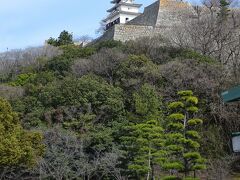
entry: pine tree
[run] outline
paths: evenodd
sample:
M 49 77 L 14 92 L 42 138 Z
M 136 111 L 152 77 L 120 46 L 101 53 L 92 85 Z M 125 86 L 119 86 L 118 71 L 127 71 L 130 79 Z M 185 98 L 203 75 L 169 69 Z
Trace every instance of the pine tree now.
M 66 45 L 73 44 L 73 35 L 67 31 L 65 30 L 61 32 L 58 38 L 58 46 Z
M 229 15 L 229 10 L 230 12 L 229 7 L 230 3 L 226 0 L 220 0 L 219 4 L 220 2 L 220 10 L 218 14 L 219 22 L 221 22 L 221 23 L 227 20 L 227 19 Z
M 158 95 L 155 88 L 152 86 L 148 84 L 144 84 L 137 92 L 133 93 L 133 113 L 129 113 L 129 119 L 134 122 L 144 122 L 148 120 L 154 119 L 155 120 L 161 120 L 162 118 L 161 105 L 162 107 L 161 99 Z
M 51 37 L 47 40 L 47 44 L 54 46 L 62 46 L 67 45 L 74 44 L 73 39 L 73 35 L 67 31 L 65 30 L 63 31 L 62 31 L 57 39 Z
M 163 129 L 159 124 L 159 122 L 155 120 L 150 120 L 143 123 L 135 124 L 130 125 L 128 128 L 129 132 L 128 136 L 122 137 L 122 139 L 129 152 L 130 152 L 135 155 L 134 156 L 133 161 L 130 161 L 128 168 L 136 172 L 138 176 L 145 176 L 147 180 L 152 179 L 154 179 L 155 175 L 154 170 L 154 166 L 159 165 L 161 166 L 165 161 L 166 150 L 165 152 L 164 147 Z
M 190 172 L 194 172 L 194 179 L 196 176 L 196 171 L 206 168 L 204 164 L 205 161 L 200 154 L 199 151 L 200 146 L 199 141 L 201 137 L 198 132 L 198 128 L 204 121 L 196 117 L 195 118 L 196 114 L 199 110 L 197 106 L 198 102 L 198 98 L 194 96 L 192 91 L 181 91 L 177 93 L 180 97 L 179 101 L 173 102 L 168 105 L 169 109 L 171 113 L 168 117 L 167 128 L 166 126 L 167 132 L 166 145 L 168 152 L 168 163 L 165 164 L 165 168 L 169 170 L 172 174 L 175 172 L 184 172 L 185 178 L 189 176 Z
M 129 118 L 130 122 L 122 131 L 121 144 L 122 142 L 122 148 L 125 152 L 125 157 L 122 161 L 124 167 L 133 178 L 145 177 L 148 179 L 155 177 L 154 166 L 161 166 L 164 161 L 165 157 L 165 151 L 163 147 L 164 143 L 164 138 L 163 129 L 161 126 L 162 115 L 161 108 L 162 103 L 160 98 L 157 93 L 154 87 L 148 84 L 144 84 L 140 89 L 133 94 L 133 100 L 132 104 L 133 108 L 133 112 L 129 113 Z

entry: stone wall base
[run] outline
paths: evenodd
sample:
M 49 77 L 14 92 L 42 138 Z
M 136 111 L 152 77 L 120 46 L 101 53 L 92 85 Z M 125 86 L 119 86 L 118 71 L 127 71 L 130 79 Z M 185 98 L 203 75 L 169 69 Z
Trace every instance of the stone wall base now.
M 117 24 L 111 28 L 102 35 L 102 36 L 95 40 L 95 44 L 97 42 L 109 40 L 113 40 L 125 42 L 131 40 L 135 40 L 142 37 L 152 37 L 160 34 L 163 35 L 164 35 L 165 28 L 159 28 L 161 27 L 156 28 L 152 26 L 133 25 L 121 24 Z

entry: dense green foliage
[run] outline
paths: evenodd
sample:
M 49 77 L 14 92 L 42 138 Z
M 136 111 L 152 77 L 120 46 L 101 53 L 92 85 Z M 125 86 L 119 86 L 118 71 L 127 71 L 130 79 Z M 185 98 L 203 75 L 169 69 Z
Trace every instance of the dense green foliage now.
M 218 14 L 220 23 L 221 22 L 226 21 L 229 15 L 229 10 L 230 12 L 229 8 L 230 4 L 227 0 L 221 0 L 219 1 L 220 3 L 220 12 Z
M 154 120 L 150 120 L 143 123 L 133 124 L 128 127 L 129 135 L 127 136 L 122 137 L 123 142 L 125 150 L 130 154 L 127 156 L 132 156 L 134 153 L 134 157 L 133 160 L 129 162 L 128 168 L 133 171 L 136 172 L 137 176 L 142 176 L 148 179 L 156 177 L 155 176 L 155 167 L 158 166 L 162 165 L 165 161 L 166 157 L 166 152 L 164 149 L 164 141 L 163 128 L 159 125 L 160 123 L 158 121 Z
M 166 46 L 158 46 L 164 41 L 162 38 L 146 39 L 124 43 L 116 41 L 109 41 L 82 48 L 72 44 L 70 35 L 66 31 L 56 40 L 52 39 L 62 53 L 50 58 L 44 57 L 38 58 L 32 63 L 26 66 L 18 66 L 16 70 L 4 75 L 4 80 L 0 87 L 1 97 L 7 98 L 14 110 L 18 114 L 20 122 L 16 115 L 5 100 L 1 100 L 2 106 L 8 109 L 4 112 L 0 111 L 0 129 L 10 124 L 12 130 L 5 131 L 3 136 L 10 145 L 2 147 L 0 142 L 1 165 L 5 167 L 6 173 L 1 175 L 12 179 L 29 177 L 36 180 L 40 177 L 44 179 L 157 179 L 192 179 L 187 176 L 198 177 L 208 174 L 201 169 L 208 168 L 209 172 L 215 172 L 211 162 L 218 160 L 230 152 L 228 144 L 230 131 L 238 131 L 239 123 L 235 121 L 238 114 L 232 111 L 238 107 L 234 104 L 223 107 L 218 96 L 222 89 L 232 84 L 223 77 L 221 66 L 213 59 L 194 51 Z M 46 150 L 43 155 L 40 134 L 26 132 L 20 125 L 27 129 L 43 131 Z M 37 162 L 35 169 L 28 169 L 24 166 L 29 164 L 33 165 Z M 1 151 L 8 152 L 4 155 Z M 42 154 L 42 159 L 37 159 Z M 181 91 L 188 89 L 192 91 Z M 229 112 L 233 113 L 230 117 Z
M 9 103 L 4 99 L 0 98 L 0 170 L 2 171 L 5 166 L 12 166 L 21 165 L 32 166 L 36 164 L 39 158 L 44 152 L 44 146 L 42 143 L 42 137 L 40 133 L 26 131 L 21 127 L 17 113 L 13 112 L 11 107 Z
M 73 44 L 73 35 L 68 32 L 69 31 L 63 30 L 65 31 L 62 31 L 57 39 L 52 38 L 52 37 L 47 40 L 47 42 L 49 45 L 56 46 L 61 46 L 66 45 Z
M 204 122 L 200 119 L 194 116 L 199 110 L 197 106 L 198 102 L 198 98 L 194 96 L 192 91 L 179 91 L 178 94 L 180 96 L 179 101 L 176 101 L 169 104 L 169 109 L 173 112 L 168 117 L 167 127 L 166 127 L 168 134 L 166 140 L 166 146 L 168 150 L 169 161 L 165 165 L 166 168 L 172 170 L 182 171 L 185 173 L 185 177 L 189 176 L 191 171 L 194 171 L 194 179 L 196 176 L 195 171 L 200 170 L 205 168 L 204 164 L 205 160 L 201 156 L 199 152 L 200 145 L 199 142 L 200 136 L 196 128 Z

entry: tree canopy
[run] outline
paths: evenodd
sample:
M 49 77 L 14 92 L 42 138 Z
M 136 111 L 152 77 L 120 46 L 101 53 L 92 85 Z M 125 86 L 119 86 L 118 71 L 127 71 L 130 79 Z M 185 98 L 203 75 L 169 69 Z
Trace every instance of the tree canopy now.
M 47 40 L 47 42 L 49 45 L 56 46 L 60 46 L 73 44 L 73 35 L 68 32 L 69 31 L 63 30 L 65 31 L 62 31 L 57 39 L 52 38 L 52 37 Z
M 43 138 L 41 134 L 36 132 L 25 131 L 21 126 L 19 120 L 17 113 L 13 112 L 10 104 L 4 99 L 0 98 L 0 168 L 4 168 L 4 166 L 12 166 L 23 165 L 32 166 L 36 164 L 39 158 L 43 155 L 44 151 L 44 146 L 42 143 Z
M 218 21 L 213 24 L 206 24 L 199 18 L 199 37 L 203 34 L 204 38 L 194 38 L 196 31 L 184 31 L 195 40 L 195 44 L 179 46 L 168 41 L 161 37 L 145 38 L 123 43 L 111 40 L 83 47 L 72 44 L 72 35 L 65 31 L 56 39 L 50 38 L 49 42 L 57 47 L 45 46 L 45 51 L 37 53 L 20 53 L 21 59 L 14 61 L 7 61 L 0 62 L 0 125 L 0 177 L 7 179 L 79 179 L 171 179 L 180 180 L 207 177 L 211 179 L 227 179 L 231 170 L 238 168 L 238 160 L 231 156 L 231 150 L 229 145 L 231 132 L 240 131 L 238 104 L 223 104 L 218 93 L 237 82 L 238 76 L 237 64 L 234 59 L 238 56 L 237 47 L 232 44 L 229 48 L 236 56 L 230 58 L 233 65 L 229 64 L 225 66 L 222 62 L 222 53 L 213 56 L 209 51 L 212 47 L 211 41 L 204 42 L 200 41 L 208 36 L 209 29 L 201 33 L 202 28 L 209 27 L 214 28 Z M 216 37 L 224 36 L 225 32 L 215 28 L 212 35 Z M 212 39 L 221 47 L 225 46 L 226 38 L 221 40 Z M 223 24 L 230 22 L 228 17 Z M 221 17 L 216 14 L 212 19 Z M 216 54 L 218 49 L 213 49 Z

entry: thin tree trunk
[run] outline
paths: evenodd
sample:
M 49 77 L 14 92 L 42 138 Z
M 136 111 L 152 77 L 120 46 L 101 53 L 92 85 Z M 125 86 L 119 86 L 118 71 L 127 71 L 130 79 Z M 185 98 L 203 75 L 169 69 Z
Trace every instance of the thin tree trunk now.
M 151 164 L 151 168 L 152 172 L 151 170 L 152 175 L 150 176 L 152 176 L 152 180 L 155 180 L 155 176 L 154 167 L 152 163 Z
M 151 166 L 151 152 L 149 147 L 148 157 L 149 156 L 148 160 L 148 164 L 149 170 L 148 171 L 147 180 L 151 179 L 150 178 Z
M 187 116 L 185 113 L 184 124 L 184 137 L 186 140 L 186 132 L 187 120 Z M 185 167 L 184 172 L 186 178 L 187 176 L 187 161 L 184 157 L 184 169 Z M 184 152 L 184 154 L 186 150 L 185 148 Z

